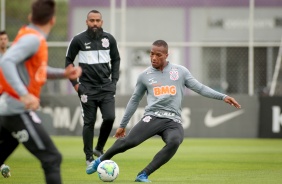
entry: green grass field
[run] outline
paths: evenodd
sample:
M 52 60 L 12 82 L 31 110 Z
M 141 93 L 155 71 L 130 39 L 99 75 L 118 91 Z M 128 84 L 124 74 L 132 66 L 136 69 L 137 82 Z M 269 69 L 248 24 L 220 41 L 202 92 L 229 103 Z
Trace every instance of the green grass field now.
M 282 139 L 196 139 L 186 138 L 176 154 L 168 163 L 152 174 L 149 178 L 153 183 L 166 184 L 186 184 L 191 183 L 202 184 L 225 184 L 229 183 L 250 184 L 278 184 L 282 183 Z M 82 137 L 52 137 L 63 156 L 62 171 L 63 184 L 83 184 L 104 183 L 98 179 L 97 174 L 88 175 L 84 172 L 86 167 L 82 147 Z M 120 184 L 133 183 L 137 173 L 145 167 L 159 149 L 164 145 L 161 139 L 157 138 L 153 138 L 137 147 L 111 158 L 118 163 L 120 169 L 120 173 L 118 177 L 114 182 Z M 12 169 L 12 177 L 7 179 L 0 178 L 0 184 L 40 184 L 44 183 L 43 172 L 38 161 L 28 152 L 21 146 L 20 146 L 6 162 Z M 106 149 L 113 143 L 114 139 L 112 137 L 106 145 Z

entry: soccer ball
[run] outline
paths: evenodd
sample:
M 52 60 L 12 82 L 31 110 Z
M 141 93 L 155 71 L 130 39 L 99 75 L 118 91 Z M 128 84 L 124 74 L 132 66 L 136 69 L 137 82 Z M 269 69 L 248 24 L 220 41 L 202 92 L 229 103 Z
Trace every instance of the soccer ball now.
M 115 161 L 109 160 L 104 160 L 98 165 L 97 172 L 100 179 L 105 182 L 109 182 L 114 181 L 117 177 L 119 173 L 119 168 Z

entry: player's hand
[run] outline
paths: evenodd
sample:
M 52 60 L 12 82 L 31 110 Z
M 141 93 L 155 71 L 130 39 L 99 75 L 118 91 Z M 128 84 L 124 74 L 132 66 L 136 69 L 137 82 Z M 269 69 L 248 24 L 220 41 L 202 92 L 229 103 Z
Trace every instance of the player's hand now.
M 75 85 L 74 88 L 76 92 L 78 92 L 79 84 L 79 83 Z
M 224 101 L 229 104 L 237 108 L 241 108 L 241 105 L 233 98 L 229 96 L 228 96 L 224 98 Z
M 24 104 L 26 109 L 31 110 L 37 110 L 39 108 L 40 104 L 39 98 L 38 98 L 32 94 L 28 93 L 28 94 L 21 96 L 20 97 L 20 101 Z
M 74 66 L 70 64 L 71 65 L 68 65 L 65 69 L 65 74 L 66 78 L 68 78 L 72 80 L 76 79 L 81 76 L 82 71 L 81 67 L 77 66 L 79 67 L 74 67 Z
M 116 139 L 120 138 L 125 137 L 126 133 L 126 132 L 125 128 L 118 128 L 116 131 L 115 135 L 112 137 L 118 138 Z

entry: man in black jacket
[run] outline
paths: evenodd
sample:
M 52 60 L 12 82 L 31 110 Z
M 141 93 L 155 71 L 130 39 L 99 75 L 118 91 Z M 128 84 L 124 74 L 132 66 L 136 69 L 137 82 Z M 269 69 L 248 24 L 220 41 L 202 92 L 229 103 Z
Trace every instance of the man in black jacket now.
M 102 27 L 103 23 L 102 16 L 100 12 L 96 10 L 91 10 L 87 15 L 86 23 L 88 27 L 88 29 L 76 35 L 71 41 L 68 48 L 66 58 L 66 67 L 74 62 L 76 56 L 78 55 L 79 66 L 81 66 L 83 71 L 79 80 L 71 80 L 71 82 L 77 92 L 81 102 L 83 120 L 84 120 L 83 132 L 84 152 L 86 156 L 86 164 L 88 164 L 94 159 L 93 154 L 96 156 L 103 154 L 103 150 L 112 128 L 115 117 L 115 100 L 116 84 L 119 78 L 120 57 L 115 38 L 111 34 L 104 32 Z M 98 108 L 100 109 L 102 115 L 103 121 L 101 125 L 99 137 L 95 149 L 93 150 L 94 127 Z

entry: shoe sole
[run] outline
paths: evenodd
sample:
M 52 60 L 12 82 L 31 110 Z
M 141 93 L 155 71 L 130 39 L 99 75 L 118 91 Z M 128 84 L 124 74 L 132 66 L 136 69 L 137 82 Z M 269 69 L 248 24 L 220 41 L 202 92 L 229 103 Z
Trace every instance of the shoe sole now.
M 152 181 L 148 180 L 143 181 L 145 180 L 136 179 L 135 182 L 144 182 L 148 183 Z

